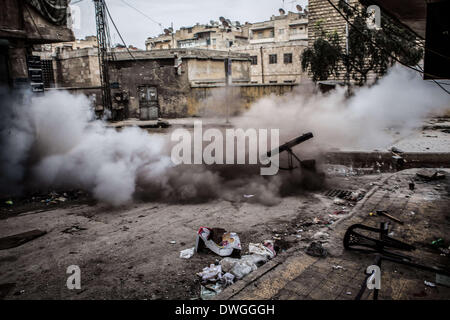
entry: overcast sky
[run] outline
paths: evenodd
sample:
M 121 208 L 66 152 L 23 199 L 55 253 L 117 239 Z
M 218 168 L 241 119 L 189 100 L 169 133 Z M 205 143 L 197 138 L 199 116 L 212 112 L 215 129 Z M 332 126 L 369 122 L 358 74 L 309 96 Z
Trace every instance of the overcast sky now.
M 191 26 L 197 23 L 205 24 L 222 16 L 233 21 L 238 21 L 242 23 L 268 20 L 272 14 L 278 14 L 278 9 L 283 7 L 287 11 L 296 11 L 296 5 L 299 4 L 303 7 L 307 4 L 307 0 L 229 0 L 106 0 L 112 16 L 127 45 L 131 44 L 145 50 L 145 40 L 149 37 L 157 36 L 173 23 L 175 30 L 183 26 Z M 96 35 L 96 30 L 93 0 L 72 0 L 73 6 L 79 7 L 81 28 L 74 30 L 77 38 L 83 38 L 87 35 Z M 114 29 L 113 25 L 109 23 L 112 44 L 120 43 L 120 39 Z

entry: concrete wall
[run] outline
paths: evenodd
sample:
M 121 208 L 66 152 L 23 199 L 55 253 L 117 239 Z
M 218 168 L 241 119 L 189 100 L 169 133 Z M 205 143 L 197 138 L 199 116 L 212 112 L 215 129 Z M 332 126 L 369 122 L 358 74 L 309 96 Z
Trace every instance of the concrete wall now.
M 193 85 L 204 84 L 215 84 L 220 83 L 225 84 L 226 78 L 224 60 L 186 59 L 189 82 Z M 233 83 L 250 83 L 250 64 L 248 60 L 232 60 L 232 79 Z
M 219 51 L 203 51 L 195 53 L 194 51 L 185 51 L 179 75 L 176 70 L 174 54 L 166 52 L 151 51 L 141 52 L 142 56 L 137 53 L 138 61 L 130 60 L 129 56 L 120 56 L 116 61 L 111 62 L 110 77 L 112 83 L 117 82 L 120 86 L 119 90 L 128 92 L 129 100 L 126 107 L 128 111 L 126 117 L 139 118 L 140 112 L 138 90 L 139 86 L 147 86 L 156 87 L 158 94 L 158 100 L 160 112 L 160 117 L 167 118 L 192 116 L 196 109 L 192 97 L 191 86 L 210 86 L 225 85 L 225 69 L 224 56 L 219 56 Z M 243 82 L 250 83 L 249 67 L 250 63 L 247 55 L 231 54 L 232 60 L 232 73 L 235 83 Z
M 256 23 L 249 26 L 249 44 L 231 47 L 231 51 L 246 53 L 252 56 L 256 57 L 256 64 L 251 64 L 251 82 L 263 84 L 274 83 L 300 83 L 306 74 L 302 71 L 300 58 L 301 54 L 308 44 L 308 20 L 307 15 L 299 13 L 288 12 L 287 14 L 276 16 L 272 16 L 270 20 Z M 292 54 L 292 63 L 284 63 L 284 54 Z M 277 63 L 269 64 L 269 55 L 277 55 Z
M 188 116 L 221 116 L 225 117 L 228 109 L 230 116 L 238 114 L 248 109 L 252 103 L 265 96 L 272 95 L 283 95 L 292 91 L 296 84 L 268 84 L 264 85 L 258 84 L 248 84 L 246 85 L 233 85 L 228 87 L 220 86 L 210 87 L 212 86 L 205 86 L 193 87 L 189 96 L 188 103 Z
M 307 41 L 297 40 L 299 41 L 293 41 L 277 43 L 263 44 L 242 46 L 235 49 L 236 51 L 249 54 L 251 56 L 256 56 L 257 63 L 250 66 L 251 83 L 265 84 L 272 83 L 284 83 L 289 82 L 300 83 L 303 78 L 307 77 L 307 73 L 302 71 L 301 66 L 301 54 L 307 45 Z M 292 63 L 284 63 L 284 53 L 292 54 Z M 277 64 L 269 64 L 269 55 L 273 54 L 277 55 Z M 261 53 L 263 58 L 261 60 Z
M 320 26 L 326 33 L 332 33 L 336 32 L 339 36 L 341 41 L 340 42 L 341 46 L 345 49 L 346 37 L 346 20 L 340 15 L 338 11 L 333 8 L 327 0 L 309 0 L 308 4 L 309 12 L 308 42 L 308 46 L 312 47 L 314 42 L 318 37 L 320 30 Z M 328 79 L 345 80 L 345 69 L 343 65 L 340 65 L 338 77 L 331 75 Z M 348 4 L 352 6 L 359 6 L 359 0 L 348 0 Z M 339 0 L 331 0 L 334 5 L 338 8 Z
M 271 94 L 281 95 L 293 90 L 294 84 L 284 85 L 240 85 L 234 84 L 227 89 L 223 84 L 194 85 L 193 80 L 200 78 L 204 69 L 209 69 L 209 74 L 215 76 L 217 81 L 224 79 L 224 60 L 204 60 L 188 59 L 182 63 L 181 75 L 177 74 L 173 66 L 175 59 L 167 59 L 143 60 L 135 61 L 129 60 L 113 62 L 110 70 L 111 82 L 118 82 L 121 90 L 129 92 L 128 117 L 139 118 L 139 108 L 138 87 L 143 85 L 156 87 L 158 92 L 158 99 L 160 110 L 160 117 L 167 118 L 214 115 L 224 114 L 228 104 L 232 113 L 236 113 L 245 109 L 260 97 Z M 244 67 L 236 62 L 236 68 Z M 233 70 L 233 75 L 243 71 L 237 71 Z M 208 74 L 202 77 L 212 78 Z

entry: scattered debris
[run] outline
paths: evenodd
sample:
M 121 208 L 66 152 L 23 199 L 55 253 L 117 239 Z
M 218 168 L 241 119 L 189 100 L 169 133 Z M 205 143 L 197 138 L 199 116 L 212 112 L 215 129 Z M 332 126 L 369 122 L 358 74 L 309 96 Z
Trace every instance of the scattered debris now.
M 0 238 L 0 250 L 8 249 L 20 246 L 27 242 L 28 242 L 44 235 L 48 232 L 36 229 L 27 232 L 21 233 L 6 237 Z
M 415 188 L 415 183 L 414 182 L 410 182 L 409 184 L 409 188 L 410 190 L 414 190 Z
M 263 244 L 259 243 L 250 243 L 249 246 L 249 253 L 254 254 L 258 254 L 263 256 L 267 256 L 271 260 L 276 254 L 272 240 L 265 240 Z
M 267 256 L 260 255 L 256 254 L 250 255 L 243 255 L 240 259 L 232 258 L 228 257 L 221 260 L 220 263 L 224 271 L 229 272 L 234 275 L 237 279 L 241 279 L 250 273 L 254 271 L 260 266 L 267 262 L 268 260 Z
M 25 290 L 19 290 L 21 291 L 17 291 L 13 294 L 16 296 L 17 296 L 21 295 L 25 293 Z
M 337 205 L 345 205 L 346 203 L 347 202 L 343 199 L 338 198 L 334 198 L 333 203 Z
M 244 198 L 251 198 L 255 196 L 251 194 L 248 194 L 250 195 L 245 194 L 244 195 L 243 194 Z
M 5 200 L 5 204 L 9 205 L 13 205 L 13 201 L 11 200 L 7 200 L 6 202 Z
M 217 281 L 221 279 L 222 277 L 222 269 L 221 265 L 219 265 L 211 264 L 210 267 L 205 267 L 202 271 L 202 272 L 197 273 L 198 276 L 202 278 L 203 281 Z
M 344 268 L 342 266 L 338 265 L 334 265 L 332 266 L 334 270 L 337 270 L 342 269 L 343 271 Z
M 218 288 L 215 290 L 211 290 L 202 285 L 201 286 L 200 298 L 203 300 L 207 300 L 211 299 L 215 296 L 222 291 L 219 284 L 219 288 Z
M 430 243 L 434 246 L 439 248 L 440 247 L 444 246 L 444 240 L 441 238 L 439 238 L 437 239 L 431 242 L 433 243 Z
M 383 216 L 388 218 L 402 225 L 404 224 L 404 222 L 397 218 L 387 213 L 387 211 L 383 210 L 377 210 L 376 213 L 376 215 Z M 371 215 L 375 215 L 372 213 L 368 214 Z
M 241 247 L 239 236 L 235 233 L 231 232 L 227 232 L 223 229 L 219 228 L 213 228 L 201 227 L 198 232 L 196 240 L 195 252 L 201 252 L 205 247 L 209 249 L 216 254 L 221 256 L 240 255 Z
M 334 211 L 333 214 L 336 215 L 340 215 L 347 214 L 350 212 L 347 210 L 337 210 L 339 211 Z
M 191 247 L 193 248 L 190 248 L 180 251 L 180 258 L 187 259 L 191 258 L 194 254 L 195 250 L 195 247 Z
M 316 241 L 312 242 L 306 250 L 306 253 L 309 255 L 316 257 L 326 257 L 328 253 L 326 249 L 324 248 L 320 242 L 314 242 Z
M 324 232 L 318 231 L 320 232 L 316 232 L 313 236 L 313 239 L 316 240 L 325 240 L 329 238 L 329 234 Z
M 233 284 L 234 282 L 235 276 L 232 274 L 228 272 L 224 274 L 222 279 L 226 282 L 225 283 L 227 286 Z
M 431 287 L 435 287 L 436 285 L 432 282 L 426 281 L 425 279 L 424 283 L 425 285 Z
M 353 293 L 349 291 L 348 292 L 347 290 L 346 295 L 351 295 Z
M 173 240 L 168 243 L 172 244 L 176 244 L 176 241 Z
M 224 288 L 234 283 L 235 276 L 233 274 L 229 273 L 222 274 L 222 268 L 220 264 L 211 264 L 210 267 L 205 267 L 202 272 L 196 274 L 202 278 L 202 282 L 200 296 L 201 300 L 206 300 L 210 299 L 221 292 Z
M 450 287 L 450 276 L 448 276 L 436 273 L 436 283 L 442 285 L 449 287 Z
M 329 222 L 321 219 L 321 218 L 314 217 L 313 220 L 313 224 L 322 224 L 326 225 L 330 223 Z
M 347 202 L 340 201 L 336 199 L 343 199 L 349 201 L 354 201 L 356 202 L 360 200 L 365 196 L 366 192 L 365 190 L 351 191 L 347 190 L 335 189 L 331 189 L 325 193 L 326 196 L 335 198 L 334 199 L 334 203 L 339 205 L 343 205 Z
M 446 175 L 445 176 L 445 172 L 437 170 L 429 169 L 425 169 L 421 170 L 416 173 L 417 177 L 418 177 L 427 181 L 437 180 L 441 179 L 445 179 Z
M 78 226 L 79 225 L 74 225 L 72 226 L 67 228 L 61 231 L 63 233 L 73 234 L 78 232 L 80 231 L 87 230 L 86 228 Z

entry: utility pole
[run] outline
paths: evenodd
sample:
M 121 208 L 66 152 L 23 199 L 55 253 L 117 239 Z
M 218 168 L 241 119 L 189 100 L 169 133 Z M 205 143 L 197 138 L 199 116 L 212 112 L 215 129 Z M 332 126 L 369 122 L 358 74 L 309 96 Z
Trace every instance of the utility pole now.
M 230 56 L 230 50 L 229 50 L 227 59 L 226 57 L 225 60 L 225 75 L 226 95 L 226 123 L 229 124 L 229 115 L 230 111 L 229 104 L 230 86 L 232 82 L 232 60 Z
M 106 109 L 111 111 L 112 105 L 109 74 L 109 56 L 108 58 L 110 47 L 110 37 L 109 30 L 107 22 L 107 16 L 105 4 L 104 0 L 93 0 L 94 1 L 96 20 L 97 36 L 98 50 L 98 54 L 100 74 L 102 93 L 103 113 L 105 109 Z

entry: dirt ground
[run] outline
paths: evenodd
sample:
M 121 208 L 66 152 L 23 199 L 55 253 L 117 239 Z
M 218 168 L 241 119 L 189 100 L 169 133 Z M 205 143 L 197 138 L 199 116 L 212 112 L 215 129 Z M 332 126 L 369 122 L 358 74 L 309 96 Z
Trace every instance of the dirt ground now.
M 200 281 L 196 273 L 220 258 L 212 253 L 196 254 L 188 260 L 179 258 L 179 251 L 195 246 L 196 231 L 202 226 L 218 227 L 239 233 L 244 254 L 250 242 L 260 242 L 267 239 L 279 238 L 280 254 L 293 245 L 306 247 L 316 232 L 326 224 L 332 223 L 341 217 L 334 212 L 349 209 L 333 203 L 333 198 L 325 195 L 327 190 L 335 188 L 354 191 L 362 188 L 368 191 L 387 174 L 378 174 L 358 176 L 348 175 L 344 170 L 328 170 L 326 189 L 316 192 L 308 192 L 284 198 L 276 206 L 264 206 L 243 197 L 242 202 L 233 202 L 218 200 L 200 204 L 175 204 L 148 202 L 136 202 L 131 205 L 113 208 L 97 203 L 86 194 L 69 193 L 65 202 L 41 202 L 40 198 L 19 200 L 12 205 L 1 204 L 0 213 L 0 236 L 3 237 L 34 229 L 46 230 L 48 234 L 15 248 L 0 250 L 0 284 L 14 283 L 13 289 L 4 295 L 4 299 L 199 299 Z M 81 290 L 69 290 L 66 286 L 67 277 L 66 270 L 69 265 L 78 265 L 81 270 Z

